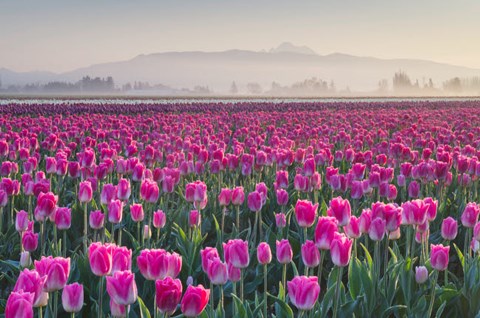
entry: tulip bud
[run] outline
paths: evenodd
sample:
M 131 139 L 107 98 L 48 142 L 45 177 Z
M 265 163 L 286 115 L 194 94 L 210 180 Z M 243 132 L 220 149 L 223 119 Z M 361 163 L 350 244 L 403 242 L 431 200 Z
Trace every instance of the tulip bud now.
M 293 252 L 290 244 L 288 240 L 284 239 L 280 240 L 282 241 L 276 241 L 276 251 L 277 261 L 281 264 L 287 264 L 291 262 L 293 257 Z
M 32 262 L 30 255 L 31 254 L 27 251 L 23 251 L 25 252 L 21 252 L 20 257 L 20 262 L 19 262 L 21 267 L 23 268 L 30 267 L 30 266 Z
M 301 252 L 302 260 L 306 267 L 313 268 L 319 265 L 320 261 L 320 253 L 313 241 L 309 240 L 307 240 L 301 247 Z
M 201 220 L 201 215 L 198 210 L 191 210 L 189 216 L 189 226 L 193 228 L 193 227 L 197 227 L 200 226 Z
M 422 284 L 426 282 L 428 280 L 429 274 L 427 268 L 424 266 L 416 266 L 415 271 L 415 277 L 416 281 L 418 284 Z
M 181 310 L 184 316 L 189 317 L 196 317 L 200 315 L 203 311 L 208 303 L 210 295 L 210 290 L 204 288 L 201 284 L 196 287 L 192 285 L 189 285 L 182 299 L 181 304 Z
M 320 287 L 318 281 L 318 277 L 314 276 L 309 277 L 305 276 L 295 276 L 292 280 L 287 282 L 288 295 L 293 305 L 300 310 L 311 310 L 315 305 L 317 301 L 320 291 Z
M 66 312 L 73 313 L 80 312 L 83 306 L 84 298 L 84 292 L 83 285 L 76 283 L 65 286 L 62 292 L 62 303 L 63 307 Z
M 450 246 L 444 246 L 440 244 L 438 245 L 431 244 L 431 254 L 430 258 L 431 266 L 435 269 L 441 271 L 445 271 L 448 267 Z
M 259 263 L 263 265 L 269 264 L 270 263 L 272 259 L 272 255 L 270 247 L 267 242 L 263 242 L 259 244 L 257 248 L 257 258 Z
M 284 228 L 286 225 L 286 217 L 284 213 L 276 213 L 275 216 L 276 224 L 277 228 Z
M 91 228 L 97 230 L 103 228 L 104 224 L 104 214 L 99 210 L 95 210 L 97 211 L 92 211 L 89 216 L 89 224 Z

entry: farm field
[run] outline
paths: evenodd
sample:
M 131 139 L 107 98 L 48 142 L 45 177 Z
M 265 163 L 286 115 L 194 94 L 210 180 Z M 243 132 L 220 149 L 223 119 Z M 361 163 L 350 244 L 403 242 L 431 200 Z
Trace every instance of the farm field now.
M 451 99 L 283 100 L 253 99 L 155 100 L 149 99 L 1 100 L 0 105 L 0 310 L 7 317 L 413 317 L 475 317 L 480 314 L 480 99 Z

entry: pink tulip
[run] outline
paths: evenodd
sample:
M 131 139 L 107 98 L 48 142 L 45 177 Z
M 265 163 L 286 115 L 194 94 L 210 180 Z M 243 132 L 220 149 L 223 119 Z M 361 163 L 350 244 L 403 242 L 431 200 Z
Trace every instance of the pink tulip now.
M 353 240 L 348 239 L 345 235 L 336 232 L 330 246 L 330 250 L 332 261 L 336 266 L 343 267 L 348 265 L 351 255 Z
M 154 280 L 163 279 L 168 276 L 169 277 L 176 278 L 180 272 L 182 267 L 182 258 L 179 254 L 166 252 L 165 250 L 159 249 L 143 249 L 137 259 L 137 265 L 142 275 L 148 280 Z
M 153 226 L 158 229 L 160 229 L 164 227 L 166 223 L 166 218 L 165 213 L 161 210 L 159 210 L 153 213 Z
M 427 281 L 429 276 L 428 269 L 424 266 L 416 266 L 415 269 L 415 279 L 418 284 L 422 284 L 426 282 Z
M 20 259 L 19 263 L 22 268 L 30 267 L 31 263 L 32 263 L 30 255 L 30 252 L 26 251 L 20 253 Z
M 21 233 L 26 231 L 28 227 L 28 223 L 29 221 L 27 212 L 23 210 L 20 211 L 16 213 L 15 225 L 16 231 Z
M 65 286 L 62 292 L 62 303 L 63 307 L 66 312 L 73 313 L 80 312 L 83 306 L 84 298 L 84 292 L 83 285 L 76 283 Z
M 33 309 L 34 294 L 29 292 L 25 292 L 22 290 L 18 290 L 20 291 L 15 291 L 10 294 L 7 300 L 5 310 L 5 318 L 34 318 Z
M 42 256 L 41 260 L 34 262 L 35 269 L 39 274 L 41 276 L 47 276 L 47 279 L 44 285 L 43 290 L 47 292 L 57 291 L 63 288 L 67 282 L 70 271 L 70 258 L 57 257 L 53 258 L 52 256 L 44 257 Z
M 192 285 L 189 285 L 185 293 L 181 302 L 181 310 L 185 317 L 194 317 L 198 316 L 202 313 L 206 306 L 209 300 L 210 294 L 210 290 L 204 288 L 201 284 L 196 287 Z
M 288 204 L 289 196 L 287 191 L 283 189 L 279 189 L 276 191 L 277 203 L 277 204 L 281 206 L 285 206 Z
M 456 238 L 458 230 L 458 225 L 456 220 L 451 217 L 448 217 L 443 220 L 441 228 L 441 232 L 442 238 L 449 241 L 453 241 Z
M 132 250 L 131 250 L 124 246 L 115 246 L 113 247 L 112 258 L 112 268 L 111 273 L 113 273 L 119 271 L 124 271 L 131 270 L 132 256 Z
M 280 240 L 282 241 L 276 241 L 276 253 L 277 261 L 281 264 L 287 264 L 291 262 L 293 257 L 293 252 L 290 244 L 288 240 L 284 239 Z
M 144 200 L 149 203 L 156 203 L 159 197 L 159 188 L 157 183 L 156 182 L 146 179 L 141 183 L 140 192 L 140 197 Z
M 461 221 L 463 226 L 469 228 L 473 228 L 478 220 L 479 214 L 480 214 L 480 210 L 479 206 L 475 203 L 472 202 L 468 203 L 463 212 L 461 216 Z
M 13 291 L 18 293 L 21 289 L 22 291 L 31 293 L 34 295 L 33 304 L 34 307 L 38 307 L 42 303 L 44 302 L 45 293 L 48 300 L 48 294 L 43 291 L 45 282 L 46 282 L 48 276 L 41 276 L 36 270 L 24 269 L 20 274 L 15 284 Z
M 161 313 L 171 315 L 176 311 L 177 306 L 180 302 L 182 295 L 182 289 L 183 289 L 181 281 L 178 279 L 172 279 L 171 277 L 167 277 L 162 280 L 157 280 L 155 284 L 156 288 L 156 294 L 155 294 L 157 306 Z
M 214 258 L 214 259 L 208 261 L 207 273 L 208 277 L 212 284 L 217 285 L 223 285 L 227 282 L 228 278 L 228 273 L 227 264 L 223 262 L 218 258 Z
M 439 271 L 443 271 L 447 269 L 448 267 L 450 246 L 444 246 L 440 244 L 438 245 L 431 244 L 431 248 L 430 260 L 432 268 L 433 268 Z
M 259 244 L 257 248 L 257 258 L 259 263 L 263 265 L 269 264 L 270 263 L 272 259 L 272 255 L 270 247 L 267 242 L 263 242 Z
M 314 158 L 310 158 L 306 160 L 305 160 L 303 169 L 304 171 L 304 175 L 307 177 L 309 177 L 313 175 L 315 171 L 316 167 L 315 163 Z
M 87 203 L 91 201 L 92 199 L 93 193 L 92 184 L 89 182 L 91 181 L 84 181 L 80 183 L 78 193 L 78 198 L 79 202 L 83 203 Z
M 88 255 L 89 259 L 90 267 L 94 275 L 99 276 L 105 276 L 110 274 L 112 269 L 112 256 L 114 248 L 114 245 L 108 244 L 103 244 L 95 242 L 89 246 Z
M 427 212 L 429 208 L 429 205 L 425 203 L 425 201 L 417 199 L 403 203 L 402 205 L 405 221 L 406 219 L 406 224 L 410 224 L 419 225 L 424 224 L 427 219 Z
M 277 228 L 284 228 L 286 225 L 286 217 L 284 213 L 276 213 L 275 216 L 276 224 Z
M 137 299 L 138 292 L 137 291 L 137 287 L 135 281 L 135 277 L 133 273 L 129 271 L 118 271 L 113 274 L 113 276 L 109 276 L 105 279 L 107 280 L 106 287 L 108 293 L 111 299 L 117 304 L 127 306 L 133 304 Z
M 228 279 L 232 282 L 239 282 L 241 278 L 241 269 L 238 268 L 233 266 L 231 263 L 227 263 L 228 277 Z
M 94 211 L 90 212 L 89 217 L 89 224 L 92 229 L 98 230 L 103 228 L 104 226 L 104 219 L 105 215 L 99 210 Z
M 287 282 L 288 295 L 293 305 L 300 310 L 310 310 L 314 307 L 319 295 L 320 291 L 320 287 L 318 281 L 318 277 L 314 276 L 306 277 L 308 276 L 295 276 L 292 280 Z
M 227 206 L 230 204 L 232 196 L 232 191 L 228 188 L 223 188 L 220 193 L 218 197 L 219 205 L 223 207 Z
M 132 204 L 134 205 L 130 205 L 130 209 L 131 217 L 134 222 L 142 222 L 144 218 L 144 213 L 142 204 Z
M 34 212 L 36 220 L 38 221 L 42 221 L 54 213 L 57 207 L 58 197 L 51 192 L 45 193 L 41 192 L 43 193 L 40 193 L 37 199 L 37 205 Z
M 214 259 L 219 258 L 219 255 L 217 249 L 213 247 L 206 247 L 205 249 L 201 250 L 200 254 L 201 256 L 202 268 L 205 273 L 209 272 L 208 271 L 208 262 Z
M 312 226 L 315 220 L 317 212 L 318 204 L 313 205 L 311 201 L 305 200 L 298 200 L 295 206 L 295 215 L 299 226 L 304 228 Z
M 109 304 L 110 306 L 110 310 L 112 318 L 113 317 L 127 317 L 127 310 L 126 306 L 117 304 L 111 299 Z
M 235 188 L 234 188 L 232 192 L 232 204 L 236 206 L 243 204 L 245 197 L 244 188 L 240 186 Z
M 58 229 L 61 230 L 66 230 L 70 228 L 71 224 L 71 208 L 61 207 L 56 210 L 55 215 L 55 223 Z
M 276 181 L 277 187 L 283 189 L 287 189 L 288 187 L 289 182 L 288 179 L 288 171 L 284 170 L 280 170 L 276 172 Z
M 331 242 L 334 237 L 334 233 L 337 232 L 338 228 L 337 223 L 338 225 L 337 219 L 333 217 L 319 217 L 315 231 L 315 243 L 318 248 L 322 250 L 326 250 L 330 249 Z
M 109 203 L 108 208 L 108 220 L 110 223 L 117 224 L 121 222 L 122 220 L 123 211 L 123 207 L 124 205 L 122 201 L 118 200 L 113 200 Z
M 384 210 L 384 216 L 386 223 L 386 229 L 388 232 L 392 232 L 396 231 L 399 227 L 401 223 L 402 209 L 393 204 L 386 204 Z
M 108 205 L 112 200 L 116 199 L 117 193 L 117 187 L 112 184 L 104 184 L 100 195 L 100 200 L 102 205 Z
M 370 231 L 369 230 L 371 223 L 372 217 L 372 213 L 370 209 L 364 209 L 361 214 L 359 218 L 358 223 L 359 229 L 362 234 L 366 234 Z
M 248 242 L 238 239 L 234 239 L 227 242 L 223 244 L 224 250 L 224 258 L 227 263 L 231 263 L 234 266 L 238 268 L 244 268 L 248 267 L 249 261 L 249 255 Z
M 386 230 L 386 221 L 379 217 L 376 217 L 371 223 L 369 230 L 369 238 L 375 241 L 380 241 L 384 238 Z
M 433 221 L 436 217 L 437 214 L 438 202 L 437 200 L 433 200 L 431 197 L 428 197 L 424 199 L 424 202 L 429 205 L 427 212 L 427 219 L 429 222 Z
M 307 240 L 301 247 L 301 252 L 302 260 L 306 267 L 312 268 L 318 266 L 320 262 L 320 253 L 314 242 L 310 240 Z
M 478 241 L 480 241 L 480 222 L 477 222 L 474 228 L 473 234 L 473 238 Z
M 119 200 L 128 201 L 129 198 L 131 194 L 131 187 L 130 182 L 126 179 L 123 178 L 118 181 L 117 190 L 117 197 Z
M 257 212 L 261 210 L 262 208 L 262 196 L 259 191 L 255 191 L 250 193 L 249 192 L 247 200 L 248 208 L 253 212 Z
M 359 238 L 361 235 L 359 224 L 359 220 L 356 216 L 352 215 L 349 222 L 345 227 L 344 225 L 344 231 L 346 235 L 350 238 L 355 239 Z
M 197 227 L 200 226 L 201 222 L 201 215 L 199 211 L 197 210 L 191 210 L 189 216 L 189 226 L 193 228 L 193 227 Z
M 30 231 L 27 231 L 23 233 L 22 238 L 22 244 L 23 248 L 27 251 L 32 252 L 36 250 L 38 246 L 38 233 L 36 234 Z
M 418 198 L 420 190 L 420 187 L 416 181 L 413 181 L 409 184 L 408 189 L 408 196 L 411 198 Z
M 339 226 L 343 226 L 347 225 L 350 219 L 351 213 L 351 209 L 350 204 L 348 200 L 345 200 L 340 197 L 336 197 L 338 198 L 333 198 L 330 203 L 330 207 L 327 212 L 329 216 L 334 217 L 338 220 L 338 224 Z

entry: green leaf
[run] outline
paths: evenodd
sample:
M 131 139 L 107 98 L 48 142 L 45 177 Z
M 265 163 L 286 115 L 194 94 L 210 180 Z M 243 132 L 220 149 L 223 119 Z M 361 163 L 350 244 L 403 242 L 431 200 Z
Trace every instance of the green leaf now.
M 388 308 L 383 312 L 382 316 L 385 317 L 389 317 L 391 314 L 396 313 L 398 314 L 394 316 L 402 316 L 400 315 L 399 315 L 399 311 L 402 310 L 406 310 L 409 308 L 405 305 L 396 305 Z
M 150 313 L 147 308 L 142 299 L 138 296 L 137 298 L 140 310 L 140 314 L 141 318 L 149 318 L 151 317 Z
M 445 300 L 440 307 L 438 309 L 435 316 L 437 318 L 441 318 L 441 316 L 446 306 L 447 302 Z
M 453 245 L 456 251 L 463 269 L 464 269 L 465 265 L 465 259 L 463 254 L 456 244 L 454 242 Z
M 364 250 L 367 262 L 368 265 L 370 269 L 373 269 L 373 261 L 371 256 L 370 253 L 369 253 L 367 248 L 361 243 L 360 244 L 360 245 L 363 249 Z
M 285 318 L 283 317 L 289 318 L 293 318 L 293 312 L 289 305 L 282 300 L 268 293 L 267 292 L 268 297 L 271 297 L 275 302 L 275 309 L 276 317 L 279 318 Z
M 358 258 L 354 258 L 350 261 L 348 269 L 348 281 L 349 291 L 352 298 L 354 301 L 360 294 L 361 290 L 361 286 L 360 269 L 359 269 L 362 265 Z
M 235 307 L 235 317 L 242 318 L 247 318 L 247 316 L 244 304 L 242 302 L 235 294 L 233 294 L 231 295 L 234 301 Z

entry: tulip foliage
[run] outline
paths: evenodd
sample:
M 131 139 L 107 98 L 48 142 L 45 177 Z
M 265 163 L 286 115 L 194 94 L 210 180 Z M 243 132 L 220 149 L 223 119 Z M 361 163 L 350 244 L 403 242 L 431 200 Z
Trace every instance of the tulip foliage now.
M 60 101 L 9 101 L 0 107 L 0 269 L 2 273 L 0 313 L 8 317 L 254 317 L 472 317 L 480 313 L 480 128 L 480 101 L 313 102 L 309 101 L 279 103 L 254 101 L 167 103 L 146 100 Z

